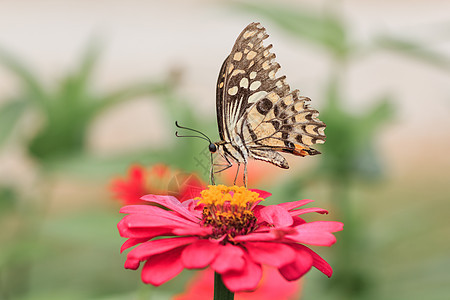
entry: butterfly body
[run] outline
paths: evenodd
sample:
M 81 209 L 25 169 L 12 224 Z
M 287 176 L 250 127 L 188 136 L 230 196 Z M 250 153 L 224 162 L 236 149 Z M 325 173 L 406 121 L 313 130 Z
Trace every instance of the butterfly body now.
M 289 168 L 288 162 L 279 152 L 288 153 L 299 156 L 304 156 L 320 154 L 320 152 L 310 147 L 311 145 L 325 142 L 324 130 L 326 125 L 317 118 L 319 112 L 309 107 L 308 103 L 310 99 L 300 95 L 298 90 L 291 91 L 289 86 L 285 81 L 286 76 L 276 77 L 280 65 L 274 61 L 275 54 L 270 52 L 272 45 L 265 47 L 262 41 L 268 37 L 262 26 L 258 23 L 251 23 L 242 32 L 237 39 L 230 55 L 225 59 L 219 74 L 216 90 L 216 102 L 217 118 L 220 140 L 215 144 L 220 155 L 224 157 L 227 162 L 224 169 L 232 165 L 232 161 L 244 165 L 244 183 L 246 183 L 246 167 L 250 158 L 265 161 L 285 169 Z

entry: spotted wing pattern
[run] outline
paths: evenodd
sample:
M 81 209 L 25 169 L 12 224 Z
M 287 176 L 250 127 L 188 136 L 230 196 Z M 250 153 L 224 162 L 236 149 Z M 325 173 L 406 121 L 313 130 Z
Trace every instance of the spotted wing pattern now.
M 276 73 L 281 66 L 275 61 L 275 54 L 270 52 L 272 45 L 264 47 L 263 42 L 268 36 L 262 26 L 258 23 L 251 23 L 242 32 L 237 39 L 231 53 L 225 60 L 220 71 L 217 86 L 216 103 L 219 132 L 225 154 L 240 163 L 246 163 L 248 157 L 269 162 L 283 168 L 288 168 L 288 164 L 284 157 L 277 152 L 285 152 L 301 156 L 321 154 L 316 150 L 309 147 L 312 145 L 325 142 L 324 130 L 326 125 L 318 119 L 318 112 L 307 105 L 310 99 L 300 95 L 298 90 L 290 91 L 290 87 L 285 81 L 285 76 L 277 77 Z

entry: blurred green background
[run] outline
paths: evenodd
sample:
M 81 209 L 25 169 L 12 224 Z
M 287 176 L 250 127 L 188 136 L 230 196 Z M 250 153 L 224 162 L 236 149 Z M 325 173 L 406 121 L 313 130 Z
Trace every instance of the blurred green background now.
M 312 106 L 320 110 L 320 117 L 327 125 L 327 142 L 319 149 L 323 155 L 312 158 L 287 157 L 292 168 L 286 171 L 258 164 L 249 172 L 259 179 L 253 185 L 274 193 L 267 204 L 304 198 L 316 199 L 315 205 L 332 211 L 321 219 L 344 221 L 346 230 L 337 234 L 338 243 L 331 248 L 318 250 L 332 265 L 335 272 L 330 280 L 315 270 L 306 275 L 298 299 L 450 299 L 450 184 L 450 8 L 450 3 L 437 0 L 391 1 L 169 1 L 21 1 L 3 1 L 0 6 L 0 225 L 0 299 L 170 299 L 172 295 L 182 292 L 186 281 L 193 273 L 187 272 L 159 288 L 142 285 L 139 272 L 122 269 L 126 254 L 118 254 L 122 240 L 117 231 L 119 202 L 112 197 L 109 184 L 113 178 L 124 177 L 132 163 L 149 167 L 160 162 L 183 172 L 195 172 L 207 180 L 207 172 L 198 161 L 209 162 L 203 151 L 207 145 L 199 140 L 176 139 L 174 122 L 202 130 L 214 140 L 218 138 L 215 117 L 215 84 L 220 66 L 241 30 L 250 22 L 259 21 L 267 30 L 275 53 L 289 84 L 313 99 Z

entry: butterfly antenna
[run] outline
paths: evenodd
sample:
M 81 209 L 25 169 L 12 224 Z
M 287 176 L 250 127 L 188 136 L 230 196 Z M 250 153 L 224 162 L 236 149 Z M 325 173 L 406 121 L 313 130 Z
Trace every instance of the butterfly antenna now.
M 177 128 L 189 130 L 200 134 L 203 136 L 187 135 L 180 135 L 179 136 L 178 131 L 175 133 L 177 137 L 194 137 L 201 138 L 207 141 L 211 144 L 212 142 L 209 137 L 205 134 L 201 132 L 201 131 L 186 127 L 179 125 L 177 121 L 176 120 L 175 124 Z
M 209 142 L 210 142 L 210 140 L 201 136 L 187 135 L 179 135 L 178 132 L 179 131 L 175 132 L 175 135 L 178 137 L 191 137 L 200 138 Z

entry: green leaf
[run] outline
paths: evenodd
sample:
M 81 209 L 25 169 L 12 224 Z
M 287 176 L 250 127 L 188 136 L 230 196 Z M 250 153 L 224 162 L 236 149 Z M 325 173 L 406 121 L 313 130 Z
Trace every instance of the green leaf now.
M 88 92 L 85 87 L 89 87 L 90 81 L 101 52 L 101 46 L 97 39 L 90 43 L 87 48 L 82 58 L 79 68 L 71 77 L 71 84 L 74 91 L 79 92 Z M 82 98 L 83 94 L 81 93 L 77 95 Z
M 27 103 L 25 101 L 17 100 L 7 102 L 0 107 L 0 147 L 2 146 L 10 135 L 18 121 L 27 107 Z

